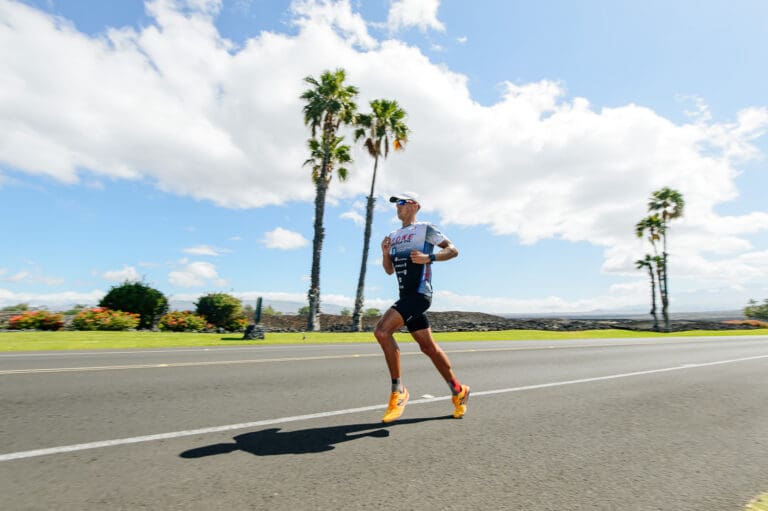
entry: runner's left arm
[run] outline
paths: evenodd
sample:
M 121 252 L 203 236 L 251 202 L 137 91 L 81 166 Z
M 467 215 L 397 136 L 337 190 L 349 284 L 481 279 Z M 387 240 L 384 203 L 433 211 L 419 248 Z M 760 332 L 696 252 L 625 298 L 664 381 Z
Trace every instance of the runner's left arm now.
M 458 250 L 449 239 L 445 238 L 437 246 L 442 249 L 434 253 L 435 257 L 435 261 L 446 261 L 454 258 L 458 256 Z M 430 255 L 414 249 L 411 253 L 411 261 L 418 264 L 426 264 L 430 263 Z

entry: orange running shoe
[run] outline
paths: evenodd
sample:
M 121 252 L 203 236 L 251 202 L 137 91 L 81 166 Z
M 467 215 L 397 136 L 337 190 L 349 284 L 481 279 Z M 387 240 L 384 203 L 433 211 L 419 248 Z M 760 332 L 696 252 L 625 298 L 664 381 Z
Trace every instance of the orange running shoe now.
M 455 409 L 452 416 L 456 419 L 461 419 L 466 412 L 466 406 L 470 393 L 470 387 L 467 385 L 461 385 L 461 391 L 456 395 L 452 396 L 452 399 Z
M 402 392 L 392 392 L 389 401 L 388 406 L 381 422 L 387 423 L 391 422 L 399 418 L 402 414 L 409 398 L 408 390 L 404 387 Z

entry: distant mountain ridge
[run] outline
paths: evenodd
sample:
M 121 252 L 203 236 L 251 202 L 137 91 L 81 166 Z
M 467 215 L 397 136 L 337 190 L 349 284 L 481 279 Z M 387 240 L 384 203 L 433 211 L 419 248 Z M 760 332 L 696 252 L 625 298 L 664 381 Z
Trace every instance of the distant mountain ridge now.
M 284 314 L 296 314 L 300 308 L 307 305 L 306 303 L 290 301 L 262 299 L 262 308 L 270 307 L 277 312 Z M 195 310 L 195 306 L 193 301 L 172 300 L 172 298 L 169 302 L 169 306 L 171 310 Z M 346 307 L 328 304 L 321 304 L 322 313 L 333 314 L 339 314 Z M 250 305 L 255 307 L 255 300 L 243 300 L 243 305 Z M 353 308 L 351 306 L 346 308 L 350 310 Z
M 561 313 L 557 312 L 537 313 L 485 313 L 507 319 L 547 318 L 578 319 L 582 320 L 599 319 L 625 319 L 644 320 L 650 318 L 650 314 L 636 309 L 602 309 L 593 311 L 581 312 L 569 312 Z M 694 311 L 674 312 L 670 314 L 670 319 L 681 320 L 709 320 L 744 319 L 743 312 L 739 310 L 719 311 Z M 266 307 L 271 306 L 274 310 L 283 314 L 296 314 L 301 307 L 306 306 L 306 303 L 290 301 L 263 299 L 262 306 Z M 329 304 L 321 304 L 323 314 L 340 314 L 343 309 L 351 310 L 352 306 L 346 307 Z M 194 302 L 177 301 L 171 300 L 170 305 L 172 310 L 194 310 Z M 432 312 L 447 312 L 446 310 L 436 309 L 431 309 Z M 243 302 L 255 306 L 255 300 Z M 464 312 L 486 312 L 482 311 L 460 311 Z M 658 316 L 661 322 L 662 318 L 660 312 Z
M 508 319 L 570 319 L 579 320 L 620 319 L 643 320 L 650 319 L 650 314 L 634 308 L 629 309 L 603 309 L 583 312 L 505 313 L 485 313 L 490 315 Z M 672 312 L 670 318 L 676 320 L 713 320 L 744 319 L 743 310 L 692 310 L 694 311 Z M 306 306 L 307 303 L 284 300 L 263 299 L 262 307 L 269 307 L 282 314 L 296 314 L 301 307 Z M 170 310 L 195 310 L 194 300 L 175 300 L 171 297 L 169 304 Z M 347 307 L 330 304 L 321 304 L 322 314 L 339 315 L 344 308 L 351 310 L 352 306 Z M 44 309 L 54 311 L 63 311 L 68 310 L 75 306 L 75 302 L 70 304 L 61 304 L 54 307 L 42 306 L 34 306 L 33 309 Z M 255 300 L 243 300 L 243 305 L 255 306 Z M 430 312 L 449 312 L 445 309 L 433 308 Z M 480 313 L 484 311 L 458 311 L 454 312 Z M 661 313 L 658 320 L 662 320 Z
M 621 319 L 642 320 L 651 319 L 650 313 L 626 312 L 620 312 L 608 310 L 597 311 L 578 313 L 524 313 L 496 314 L 499 316 L 509 319 L 544 318 L 556 318 L 580 320 Z M 678 312 L 670 313 L 670 319 L 675 320 L 715 320 L 744 319 L 743 311 L 739 310 L 728 310 L 724 311 L 700 311 Z M 663 319 L 661 314 L 657 314 L 660 322 Z

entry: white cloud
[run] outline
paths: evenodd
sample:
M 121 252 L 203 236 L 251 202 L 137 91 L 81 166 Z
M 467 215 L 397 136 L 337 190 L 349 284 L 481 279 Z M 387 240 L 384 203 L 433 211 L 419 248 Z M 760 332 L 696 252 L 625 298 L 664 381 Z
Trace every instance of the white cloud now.
M 423 31 L 430 29 L 440 31 L 444 31 L 445 27 L 437 18 L 437 12 L 440 4 L 440 0 L 394 0 L 391 5 L 388 16 L 387 23 L 391 31 L 414 26 Z
M 469 39 L 465 36 L 461 36 L 456 39 L 460 44 L 465 44 L 468 40 Z
M 21 282 L 29 278 L 31 274 L 27 271 L 20 271 L 10 276 L 5 279 L 6 281 L 16 283 Z
M 101 274 L 104 279 L 111 282 L 140 281 L 141 277 L 137 270 L 132 266 L 124 266 L 122 269 L 106 271 Z
M 107 294 L 101 290 L 93 290 L 89 292 L 70 292 L 48 293 L 39 293 L 17 292 L 0 288 L 0 306 L 7 306 L 25 303 L 34 307 L 50 307 L 54 309 L 64 307 L 68 307 L 76 304 L 95 305 Z
M 361 226 L 365 224 L 365 217 L 356 211 L 350 210 L 340 215 L 340 218 L 344 219 L 348 219 L 354 222 L 356 225 Z
M 369 35 L 365 21 L 360 15 L 353 12 L 349 0 L 294 0 L 291 5 L 291 10 L 296 16 L 295 23 L 303 29 L 309 31 L 314 30 L 316 26 L 325 27 L 332 27 L 346 37 L 351 44 L 367 49 L 375 48 L 379 43 Z
M 31 261 L 26 263 L 32 268 L 29 270 L 20 270 L 5 278 L 2 280 L 15 284 L 23 283 L 26 284 L 40 284 L 48 286 L 57 286 L 62 284 L 66 281 L 62 278 L 47 276 L 39 265 Z M 0 271 L 0 275 L 4 274 L 7 271 L 4 269 Z
M 304 247 L 310 242 L 299 233 L 291 231 L 278 227 L 272 231 L 266 232 L 264 238 L 260 241 L 268 248 L 286 250 L 290 250 Z
M 0 93 L 0 161 L 21 171 L 75 183 L 82 168 L 95 178 L 146 178 L 164 190 L 238 209 L 314 199 L 314 191 L 305 170 L 307 128 L 301 124 L 302 77 L 338 67 L 346 68 L 349 83 L 359 86 L 361 106 L 374 97 L 395 97 L 407 112 L 412 134 L 406 153 L 388 157 L 378 185 L 379 191 L 419 190 L 425 210 L 438 215 L 442 224 L 458 224 L 515 236 L 528 245 L 549 238 L 589 242 L 605 249 L 604 271 L 619 275 L 637 274 L 632 263 L 649 249 L 633 237 L 633 226 L 645 213 L 645 202 L 652 191 L 667 185 L 682 191 L 687 201 L 687 216 L 673 224 L 674 269 L 687 279 L 701 278 L 702 287 L 720 284 L 719 271 L 735 275 L 741 285 L 761 279 L 763 247 L 752 247 L 752 238 L 768 231 L 768 213 L 757 211 L 725 217 L 717 208 L 738 198 L 737 178 L 742 163 L 762 156 L 754 142 L 768 130 L 768 107 L 745 107 L 731 122 L 714 122 L 704 100 L 696 97 L 690 122 L 676 123 L 643 106 L 631 104 L 595 110 L 586 98 L 568 98 L 564 85 L 548 81 L 504 84 L 504 96 L 489 107 L 472 100 L 465 76 L 433 62 L 418 49 L 396 40 L 374 41 L 349 1 L 296 1 L 292 7 L 299 33 L 292 35 L 264 32 L 237 48 L 218 34 L 212 19 L 221 3 L 201 0 L 183 14 L 169 0 L 149 3 L 154 22 L 139 29 L 121 28 L 95 38 L 78 32 L 73 26 L 19 2 L 0 1 L 0 66 L 4 72 Z M 391 26 L 441 30 L 437 2 L 395 1 L 390 12 Z M 351 172 L 347 183 L 332 182 L 328 201 L 365 195 L 370 184 L 365 172 Z M 261 240 L 272 248 L 297 248 L 309 243 L 299 234 L 277 229 Z
M 182 250 L 185 253 L 196 255 L 218 256 L 227 251 L 227 250 L 209 246 L 207 245 L 198 245 L 198 246 L 186 248 Z
M 169 272 L 168 280 L 171 285 L 188 288 L 193 287 L 202 287 L 210 285 L 221 288 L 226 286 L 226 280 L 220 278 L 215 266 L 208 262 L 189 262 L 182 260 L 181 264 L 185 265 L 180 269 Z
M 223 0 L 182 0 L 182 3 L 186 3 L 189 8 L 211 15 L 217 14 L 221 8 Z M 165 3 L 170 0 L 153 0 L 158 3 Z

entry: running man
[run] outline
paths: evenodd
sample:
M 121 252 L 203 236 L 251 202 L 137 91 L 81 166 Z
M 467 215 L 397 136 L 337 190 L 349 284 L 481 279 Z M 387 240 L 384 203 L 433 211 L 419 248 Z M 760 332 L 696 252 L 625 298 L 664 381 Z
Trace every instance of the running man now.
M 401 380 L 400 350 L 393 334 L 405 325 L 422 352 L 430 358 L 438 371 L 448 384 L 452 392 L 454 408 L 453 417 L 458 419 L 464 416 L 471 387 L 460 383 L 453 371 L 447 354 L 436 344 L 425 312 L 431 305 L 432 289 L 431 280 L 433 263 L 458 257 L 458 250 L 434 225 L 416 220 L 420 205 L 416 196 L 408 192 L 390 197 L 390 202 L 396 203 L 398 219 L 402 222 L 402 227 L 386 236 L 381 243 L 384 271 L 389 275 L 396 272 L 399 288 L 399 300 L 385 313 L 376 326 L 374 334 L 384 353 L 392 383 L 390 400 L 382 421 L 386 423 L 392 422 L 401 416 L 409 397 L 408 391 Z M 434 247 L 439 247 L 440 251 L 434 252 Z

